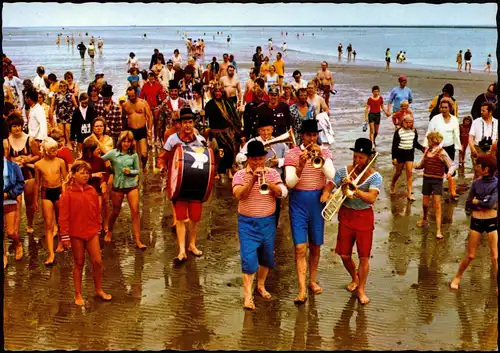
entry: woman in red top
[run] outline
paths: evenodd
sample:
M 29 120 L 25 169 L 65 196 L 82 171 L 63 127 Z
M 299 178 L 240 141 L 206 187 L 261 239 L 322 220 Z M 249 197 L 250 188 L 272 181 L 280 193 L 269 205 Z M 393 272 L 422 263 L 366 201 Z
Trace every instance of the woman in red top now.
M 472 117 L 470 116 L 465 116 L 462 121 L 463 122 L 459 125 L 460 137 L 460 141 L 462 146 L 462 150 L 459 153 L 459 162 L 462 167 L 464 164 L 465 153 L 469 143 L 469 135 L 472 123 Z
M 292 94 L 292 89 L 290 84 L 288 83 L 284 83 L 283 86 L 283 93 L 280 97 L 280 102 L 284 102 L 285 103 L 289 106 L 291 106 L 296 103 L 297 103 L 297 99 L 293 93 Z
M 112 296 L 104 292 L 101 285 L 103 268 L 98 234 L 101 229 L 99 199 L 97 193 L 93 187 L 88 184 L 90 176 L 91 167 L 86 161 L 78 160 L 73 165 L 67 180 L 61 200 L 61 204 L 59 220 L 61 238 L 64 248 L 68 248 L 71 243 L 74 262 L 73 271 L 73 278 L 75 290 L 75 304 L 82 306 L 86 304 L 82 296 L 82 276 L 86 249 L 92 262 L 93 272 L 93 276 L 96 293 L 102 300 L 108 301 L 112 299 Z
M 375 140 L 378 134 L 380 124 L 381 116 L 381 111 L 384 111 L 387 117 L 389 114 L 384 107 L 384 101 L 380 94 L 380 90 L 379 86 L 372 86 L 372 97 L 368 97 L 367 103 L 365 107 L 365 122 L 369 122 L 370 132 L 370 139 L 373 144 L 374 149 L 376 145 Z

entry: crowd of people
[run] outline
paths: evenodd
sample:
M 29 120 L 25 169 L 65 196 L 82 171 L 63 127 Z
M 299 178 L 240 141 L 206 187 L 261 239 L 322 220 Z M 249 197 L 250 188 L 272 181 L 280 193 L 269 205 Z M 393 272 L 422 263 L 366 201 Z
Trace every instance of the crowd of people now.
M 238 229 L 244 288 L 244 308 L 253 309 L 252 284 L 257 274 L 257 292 L 264 298 L 272 297 L 265 287 L 266 276 L 274 266 L 274 239 L 283 200 L 288 197 L 291 227 L 295 249 L 298 286 L 297 305 L 306 302 L 308 288 L 316 295 L 322 292 L 317 277 L 325 221 L 321 213 L 339 189 L 347 198 L 338 206 L 339 227 L 336 250 L 351 278 L 348 290 L 357 294 L 362 305 L 369 302 L 366 289 L 374 227 L 373 206 L 382 187 L 382 176 L 371 163 L 377 156 L 376 141 L 382 113 L 391 118 L 395 128 L 392 146 L 393 175 L 390 188 L 391 194 L 395 193 L 397 181 L 405 169 L 408 201 L 416 200 L 412 189 L 412 169 L 423 169 L 423 214 L 416 226 L 428 226 L 430 199 L 436 212 L 436 238 L 441 240 L 441 200 L 444 178 L 449 182 L 450 199 L 456 201 L 455 172 L 464 163 L 465 149 L 470 146 L 475 175 L 466 204 L 472 214 L 468 253 L 451 285 L 456 290 L 463 273 L 474 256 L 482 232 L 488 233 L 495 270 L 497 257 L 497 191 L 496 154 L 498 134 L 496 82 L 474 101 L 471 114 L 458 121 L 458 106 L 451 83 L 429 105 L 430 123 L 421 144 L 415 128 L 411 105 L 414 97 L 404 74 L 384 102 L 380 87 L 374 86 L 366 104 L 365 119 L 370 125 L 369 137 L 355 140 L 351 165 L 335 167 L 329 144 L 333 142 L 330 120 L 330 107 L 335 83 L 327 62 L 323 62 L 314 79 L 307 82 L 299 70 L 293 71 L 293 81 L 284 82 L 285 62 L 280 52 L 271 66 L 257 46 L 248 80 L 242 85 L 233 56 L 225 53 L 220 65 L 215 56 L 205 68 L 198 62 L 204 51 L 204 44 L 188 39 L 186 63 L 176 48 L 169 60 L 156 48 L 147 69 L 142 67 L 131 52 L 127 62 L 128 84 L 125 95 L 114 101 L 113 86 L 99 73 L 86 90 L 75 82 L 72 72 L 66 72 L 60 81 L 54 73 L 46 74 L 43 66 L 39 66 L 33 79 L 21 80 L 12 62 L 4 55 L 4 217 L 6 236 L 15 243 L 15 260 L 23 258 L 20 225 L 23 195 L 27 222 L 26 234 L 33 235 L 33 219 L 41 204 L 47 248 L 47 267 L 56 263 L 55 253 L 71 248 L 74 260 L 75 304 L 84 305 L 81 287 L 85 248 L 92 262 L 96 292 L 103 300 L 111 300 L 111 295 L 103 291 L 99 236 L 101 232 L 106 243 L 112 241 L 113 230 L 125 196 L 130 206 L 132 229 L 137 249 L 147 248 L 141 240 L 139 202 L 142 175 L 147 175 L 149 153 L 155 145 L 164 147 L 155 166 L 167 180 L 172 177 L 176 147 L 214 150 L 216 178 L 231 179 L 233 195 L 238 201 Z M 179 251 L 175 261 L 181 263 L 187 259 L 187 251 L 198 257 L 203 254 L 196 246 L 197 227 L 202 215 L 202 201 L 171 198 L 171 204 Z M 351 257 L 354 243 L 359 255 L 358 267 Z M 6 242 L 4 238 L 4 269 L 8 263 Z M 422 158 L 415 163 L 415 148 L 423 152 Z M 267 144 L 279 136 L 287 139 Z M 188 249 L 184 244 L 189 230 Z M 460 163 L 455 162 L 457 151 Z

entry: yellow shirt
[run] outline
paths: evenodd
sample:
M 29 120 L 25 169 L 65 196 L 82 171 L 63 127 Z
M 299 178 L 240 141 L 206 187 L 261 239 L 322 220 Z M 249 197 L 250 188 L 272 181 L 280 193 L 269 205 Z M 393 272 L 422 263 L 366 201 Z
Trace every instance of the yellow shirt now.
M 276 74 L 277 72 L 278 76 L 284 76 L 284 61 L 282 58 L 280 61 L 276 60 L 273 64 L 276 69 Z
M 263 76 L 267 75 L 269 73 L 269 69 L 270 65 L 268 64 L 262 63 L 260 70 L 260 74 Z
M 432 111 L 437 104 L 437 103 L 439 96 L 435 96 L 431 103 L 429 107 L 429 112 L 433 112 Z M 454 114 L 451 114 L 458 118 L 458 102 L 456 99 L 454 102 Z

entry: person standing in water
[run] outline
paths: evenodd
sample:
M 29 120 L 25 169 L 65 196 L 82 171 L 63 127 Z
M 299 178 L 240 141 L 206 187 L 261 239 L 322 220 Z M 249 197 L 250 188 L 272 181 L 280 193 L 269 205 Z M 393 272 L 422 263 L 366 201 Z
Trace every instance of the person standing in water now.
M 385 71 L 390 71 L 390 61 L 391 59 L 390 48 L 387 48 L 385 54 L 385 58 L 386 64 Z
M 82 64 L 84 64 L 84 60 L 85 54 L 87 50 L 87 47 L 83 44 L 83 40 L 77 47 L 77 50 L 78 48 L 82 60 Z

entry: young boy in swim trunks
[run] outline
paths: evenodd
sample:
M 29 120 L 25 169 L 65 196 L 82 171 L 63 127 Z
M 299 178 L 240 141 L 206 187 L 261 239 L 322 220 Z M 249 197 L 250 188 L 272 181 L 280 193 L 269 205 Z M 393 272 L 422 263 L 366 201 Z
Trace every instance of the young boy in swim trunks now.
M 44 158 L 35 163 L 35 182 L 34 211 L 38 213 L 39 207 L 38 201 L 39 195 L 38 191 L 41 186 L 42 209 L 42 213 L 45 223 L 45 233 L 47 241 L 47 247 L 49 255 L 45 265 L 52 265 L 55 259 L 54 246 L 54 226 L 56 225 L 59 208 L 59 201 L 62 190 L 62 182 L 66 177 L 67 173 L 66 164 L 62 159 L 57 157 L 58 147 L 58 143 L 51 138 L 47 138 L 42 144 L 43 154 Z M 60 240 L 56 252 L 60 252 L 64 251 Z

